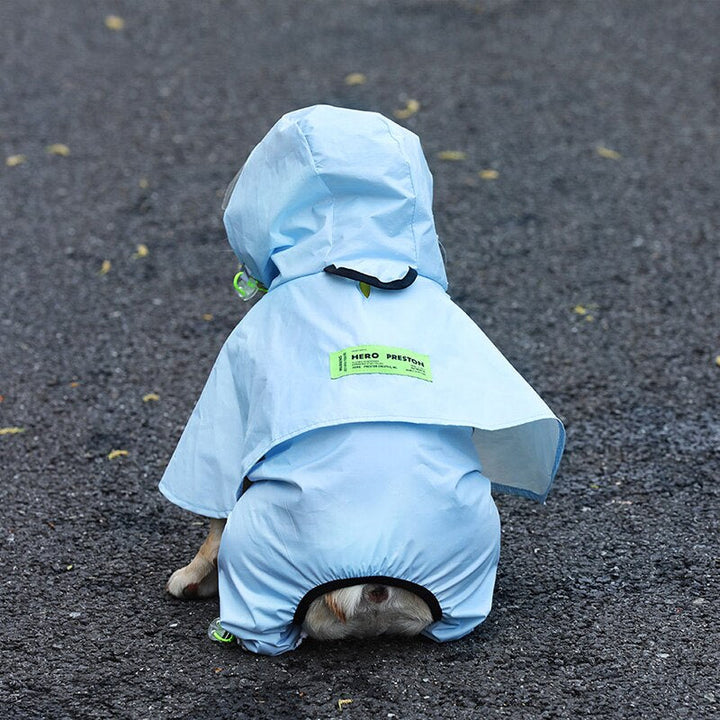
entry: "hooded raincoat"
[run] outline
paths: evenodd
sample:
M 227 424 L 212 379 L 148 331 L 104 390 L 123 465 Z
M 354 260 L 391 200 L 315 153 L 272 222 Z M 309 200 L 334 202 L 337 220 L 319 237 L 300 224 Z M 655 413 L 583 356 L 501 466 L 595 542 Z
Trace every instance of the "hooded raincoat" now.
M 490 607 L 499 547 L 499 526 L 489 487 L 545 501 L 563 450 L 564 432 L 559 420 L 467 315 L 451 301 L 432 214 L 432 179 L 416 135 L 377 114 L 316 105 L 284 116 L 253 151 L 235 182 L 224 216 L 230 245 L 252 275 L 269 288 L 266 297 L 252 308 L 226 341 L 159 486 L 174 503 L 207 517 L 229 517 L 219 555 L 221 623 L 249 649 L 273 655 L 294 648 L 302 640 L 300 625 L 310 600 L 328 589 L 376 578 L 412 589 L 428 602 L 435 620 L 424 633 L 438 641 L 461 637 L 483 621 Z

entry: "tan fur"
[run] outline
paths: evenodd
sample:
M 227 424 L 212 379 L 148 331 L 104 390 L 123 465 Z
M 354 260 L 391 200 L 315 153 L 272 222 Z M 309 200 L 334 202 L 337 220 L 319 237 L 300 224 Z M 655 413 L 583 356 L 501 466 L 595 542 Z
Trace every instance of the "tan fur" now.
M 347 621 L 346 616 L 341 607 L 338 603 L 333 593 L 328 593 L 323 596 L 324 601 L 326 605 L 335 616 L 339 622 L 345 624 Z
M 212 518 L 210 522 L 210 527 L 208 535 L 191 562 L 187 565 L 175 571 L 170 577 L 166 586 L 167 592 L 180 599 L 203 598 L 211 597 L 217 594 L 218 581 L 217 576 L 217 559 L 222 533 L 225 526 L 226 520 Z

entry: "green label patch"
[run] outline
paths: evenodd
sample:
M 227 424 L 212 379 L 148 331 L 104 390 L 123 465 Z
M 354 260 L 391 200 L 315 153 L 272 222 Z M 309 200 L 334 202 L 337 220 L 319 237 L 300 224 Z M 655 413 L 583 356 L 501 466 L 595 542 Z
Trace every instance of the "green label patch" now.
M 432 382 L 432 377 L 429 356 L 401 348 L 375 345 L 353 347 L 330 353 L 330 370 L 332 380 L 349 375 L 364 374 L 389 374 L 410 377 Z

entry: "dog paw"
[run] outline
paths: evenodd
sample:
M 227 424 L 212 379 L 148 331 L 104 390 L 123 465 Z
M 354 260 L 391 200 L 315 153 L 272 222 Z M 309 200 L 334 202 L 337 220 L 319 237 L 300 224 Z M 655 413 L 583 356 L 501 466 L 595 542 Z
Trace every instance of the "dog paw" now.
M 180 599 L 195 599 L 208 598 L 217 595 L 218 585 L 217 568 L 213 565 L 193 561 L 188 565 L 175 571 L 170 577 L 166 586 L 166 591 L 171 595 Z

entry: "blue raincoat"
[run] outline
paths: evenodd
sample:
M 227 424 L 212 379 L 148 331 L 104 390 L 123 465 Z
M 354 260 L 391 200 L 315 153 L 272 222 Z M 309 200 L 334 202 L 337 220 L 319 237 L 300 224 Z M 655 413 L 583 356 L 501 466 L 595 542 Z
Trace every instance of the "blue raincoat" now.
M 317 105 L 285 115 L 251 153 L 232 190 L 224 217 L 230 245 L 252 275 L 269 288 L 266 296 L 248 312 L 226 341 L 159 486 L 175 504 L 208 517 L 228 517 L 219 555 L 220 622 L 250 650 L 274 655 L 296 647 L 302 639 L 300 627 L 308 602 L 326 590 L 378 578 L 414 590 L 429 603 L 434 619 L 424 634 L 441 641 L 462 637 L 484 620 L 490 608 L 499 548 L 499 523 L 489 487 L 545 501 L 563 450 L 564 430 L 559 420 L 467 315 L 451 301 L 432 214 L 432 179 L 416 135 L 377 114 Z

